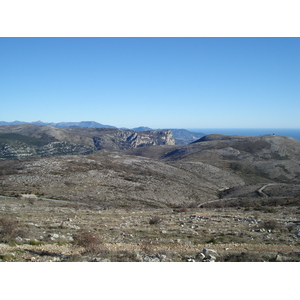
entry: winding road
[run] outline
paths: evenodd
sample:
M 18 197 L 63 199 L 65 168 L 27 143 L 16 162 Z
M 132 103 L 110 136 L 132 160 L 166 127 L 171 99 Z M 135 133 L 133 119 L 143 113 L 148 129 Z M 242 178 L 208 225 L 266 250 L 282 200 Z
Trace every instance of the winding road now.
M 268 197 L 270 196 L 263 191 L 263 190 L 269 186 L 276 185 L 278 184 L 274 183 L 270 183 L 268 184 L 263 185 L 260 189 L 257 190 L 257 191 L 259 195 L 264 197 Z
M 270 186 L 274 185 L 278 185 L 278 183 L 267 183 L 269 184 L 265 184 L 260 188 L 255 191 L 261 196 L 264 197 L 269 197 L 269 195 L 268 194 L 264 192 L 264 189 Z M 208 202 L 201 203 L 197 206 L 200 208 L 204 206 L 203 205 L 215 202 L 221 201 L 234 200 L 239 198 L 222 198 L 224 199 L 220 198 L 222 199 L 218 199 L 207 201 Z

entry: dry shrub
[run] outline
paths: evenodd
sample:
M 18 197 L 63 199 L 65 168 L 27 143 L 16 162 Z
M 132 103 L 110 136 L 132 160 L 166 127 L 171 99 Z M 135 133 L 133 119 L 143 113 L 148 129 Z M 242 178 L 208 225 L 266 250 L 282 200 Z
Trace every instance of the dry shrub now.
M 188 205 L 184 204 L 180 205 L 173 204 L 173 205 L 170 204 L 167 206 L 173 209 L 173 212 L 187 212 L 188 210 Z
M 187 212 L 188 210 L 188 208 L 194 208 L 199 205 L 199 204 L 195 202 L 193 203 L 187 204 L 183 204 L 179 205 L 174 203 L 168 203 L 167 205 L 168 207 L 173 209 L 174 212 Z
M 149 221 L 149 224 L 152 225 L 156 225 L 160 223 L 161 223 L 162 219 L 157 216 L 152 217 Z
M 188 210 L 189 209 L 185 206 L 181 206 L 181 207 L 176 208 L 175 207 L 174 212 L 187 212 Z
M 86 252 L 95 252 L 99 251 L 102 243 L 103 243 L 101 239 L 98 234 L 89 230 L 85 229 L 80 229 L 74 237 L 74 244 L 85 248 Z
M 18 222 L 15 220 L 7 217 L 4 217 L 0 218 L 0 240 L 3 242 L 8 242 L 12 241 L 12 239 L 16 237 L 20 234 L 20 230 L 18 230 Z
M 264 221 L 261 226 L 266 229 L 272 230 L 276 229 L 280 229 L 281 227 L 277 220 L 273 219 L 265 221 Z

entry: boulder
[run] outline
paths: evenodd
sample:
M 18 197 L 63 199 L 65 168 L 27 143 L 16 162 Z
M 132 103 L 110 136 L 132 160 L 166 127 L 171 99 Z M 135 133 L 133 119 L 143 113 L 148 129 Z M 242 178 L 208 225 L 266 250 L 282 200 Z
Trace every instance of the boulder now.
M 211 257 L 211 255 L 215 257 L 218 256 L 217 252 L 215 250 L 211 249 L 205 249 L 207 248 L 203 249 L 202 253 L 205 255 L 205 258 L 209 258 L 210 255 Z
M 205 254 L 201 252 L 202 253 L 197 253 L 195 258 L 198 259 L 204 260 L 203 259 L 205 258 Z
M 195 259 L 193 258 L 189 258 L 188 257 L 187 262 L 195 262 Z

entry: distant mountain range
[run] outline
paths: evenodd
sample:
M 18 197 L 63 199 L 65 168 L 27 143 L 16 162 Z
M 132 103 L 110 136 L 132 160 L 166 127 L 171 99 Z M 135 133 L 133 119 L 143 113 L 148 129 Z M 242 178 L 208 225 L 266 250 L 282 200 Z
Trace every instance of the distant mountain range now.
M 31 124 L 38 125 L 49 126 L 65 128 L 75 128 L 82 127 L 101 128 L 117 128 L 114 126 L 109 125 L 105 125 L 92 121 L 71 122 L 61 122 L 57 123 L 51 122 L 49 123 L 40 121 L 30 122 L 17 121 L 11 122 L 0 121 L 0 126 L 11 125 Z
M 48 126 L 64 128 L 112 128 L 117 129 L 117 127 L 110 125 L 104 125 L 100 123 L 92 121 L 70 122 L 61 122 L 57 123 L 51 122 L 49 123 L 40 121 L 30 122 L 17 121 L 11 122 L 0 121 L 0 126 L 14 125 L 31 124 L 35 125 Z M 205 135 L 204 133 L 195 132 L 191 132 L 185 129 L 159 129 L 162 130 L 170 130 L 174 137 L 176 145 L 185 145 L 193 142 L 197 140 Z M 152 129 L 148 127 L 143 126 L 130 129 L 124 128 L 119 129 L 124 129 L 131 130 L 139 132 L 150 131 L 156 130 L 157 129 Z

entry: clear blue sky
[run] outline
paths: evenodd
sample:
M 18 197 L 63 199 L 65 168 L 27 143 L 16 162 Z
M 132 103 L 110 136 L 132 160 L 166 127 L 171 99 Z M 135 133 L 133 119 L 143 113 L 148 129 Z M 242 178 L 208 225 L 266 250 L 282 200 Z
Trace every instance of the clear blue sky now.
M 0 121 L 11 121 L 18 120 L 30 122 L 40 120 L 47 122 L 76 121 L 94 121 L 119 127 L 127 127 L 148 126 L 152 128 L 300 128 L 300 38 L 188 38 L 0 38 Z

